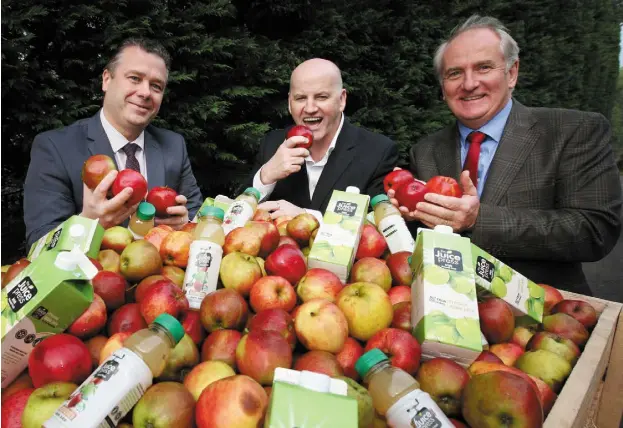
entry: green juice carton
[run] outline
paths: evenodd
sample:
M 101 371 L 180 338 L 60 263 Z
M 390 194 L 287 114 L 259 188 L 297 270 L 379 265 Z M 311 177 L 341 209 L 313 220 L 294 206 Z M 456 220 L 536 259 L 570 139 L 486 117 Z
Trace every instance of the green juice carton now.
M 544 290 L 538 285 L 472 243 L 472 260 L 474 264 L 475 278 L 479 293 L 495 295 L 508 303 L 516 316 L 528 316 L 538 323 L 542 322 L 544 305 Z
M 92 258 L 97 258 L 105 230 L 99 223 L 99 221 L 86 218 L 78 215 L 74 215 L 45 235 L 32 245 L 28 254 L 28 258 L 31 262 L 35 259 L 42 253 L 49 250 L 62 251 L 71 251 L 76 245 L 81 252 Z
M 308 256 L 308 268 L 321 268 L 329 270 L 338 276 L 343 283 L 347 281 L 359 243 L 363 226 L 368 212 L 369 196 L 360 194 L 359 189 L 350 185 L 345 191 L 334 190 L 329 203 L 323 217 L 323 222 L 319 228 L 312 247 Z
M 45 251 L 13 279 L 1 292 L 1 378 L 1 388 L 7 387 L 26 367 L 29 355 L 35 345 L 48 336 L 62 332 L 88 308 L 94 297 L 93 287 L 89 281 L 99 272 L 92 262 L 77 248 L 71 251 Z
M 266 428 L 313 428 L 317 427 L 328 428 L 358 428 L 358 404 L 355 399 L 347 396 L 348 387 L 345 381 L 332 378 L 324 374 L 307 371 L 299 371 L 283 368 L 276 368 L 274 376 L 270 401 L 264 426 Z
M 201 209 L 206 206 L 213 206 L 221 208 L 225 213 L 229 207 L 233 201 L 233 200 L 225 196 L 221 195 L 217 195 L 214 199 L 210 197 L 206 198 L 201 206 L 197 211 L 197 213 L 192 220 L 193 223 L 197 223 L 198 219 L 198 214 Z
M 482 350 L 482 336 L 480 330 L 476 290 L 470 240 L 452 232 L 449 226 L 437 226 L 434 230 L 418 228 L 415 249 L 410 262 L 415 277 L 412 286 L 412 324 L 414 328 L 414 335 L 422 346 L 422 358 L 426 360 L 435 357 L 450 357 L 463 366 L 469 366 L 478 356 Z

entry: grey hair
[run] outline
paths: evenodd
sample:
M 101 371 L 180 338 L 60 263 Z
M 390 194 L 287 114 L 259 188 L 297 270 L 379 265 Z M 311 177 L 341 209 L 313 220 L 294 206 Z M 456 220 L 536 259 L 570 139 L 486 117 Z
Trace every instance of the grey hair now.
M 131 47 L 136 47 L 150 54 L 153 54 L 161 58 L 164 62 L 168 74 L 171 62 L 171 57 L 167 51 L 159 42 L 152 40 L 141 38 L 129 38 L 122 42 L 116 51 L 114 55 L 106 65 L 104 70 L 108 70 L 110 74 L 114 76 L 115 70 L 121 60 L 121 56 L 124 50 Z
M 514 63 L 518 61 L 520 49 L 516 41 L 511 37 L 507 28 L 496 18 L 485 16 L 484 18 L 476 14 L 471 16 L 462 24 L 454 28 L 451 33 L 449 39 L 442 43 L 437 49 L 434 56 L 433 63 L 435 71 L 440 82 L 443 82 L 443 56 L 449 43 L 461 34 L 469 30 L 479 28 L 487 28 L 495 31 L 500 38 L 500 47 L 504 56 L 506 65 L 506 71 L 507 73 Z

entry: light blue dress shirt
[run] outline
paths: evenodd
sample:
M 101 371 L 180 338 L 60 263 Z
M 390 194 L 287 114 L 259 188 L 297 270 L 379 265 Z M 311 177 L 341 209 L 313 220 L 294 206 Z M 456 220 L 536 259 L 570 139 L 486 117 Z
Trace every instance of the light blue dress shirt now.
M 474 131 L 480 131 L 487 135 L 486 139 L 481 143 L 481 149 L 478 166 L 478 179 L 477 188 L 478 196 L 481 197 L 488 173 L 489 168 L 499 144 L 512 107 L 512 99 L 510 99 L 504 108 L 499 112 L 487 123 L 478 129 L 470 129 L 459 122 L 459 127 L 461 150 L 461 166 L 463 166 L 469 149 L 469 142 L 467 142 L 467 136 Z

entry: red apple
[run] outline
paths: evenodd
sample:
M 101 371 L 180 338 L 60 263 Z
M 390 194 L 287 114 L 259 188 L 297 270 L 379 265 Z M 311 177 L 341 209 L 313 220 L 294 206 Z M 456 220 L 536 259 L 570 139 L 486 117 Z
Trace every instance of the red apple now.
M 275 331 L 267 331 L 255 330 L 242 337 L 236 349 L 236 363 L 240 373 L 249 376 L 258 382 L 263 385 L 271 385 L 273 381 L 274 371 L 277 367 L 291 368 L 292 364 L 292 349 L 284 337 L 279 333 Z
M 280 237 L 278 245 L 279 246 L 289 244 L 287 245 L 291 245 L 297 248 L 299 248 L 299 246 L 297 242 L 292 238 L 288 236 L 281 236 L 280 234 Z
M 148 189 L 147 182 L 141 173 L 131 169 L 125 169 L 119 172 L 112 185 L 112 193 L 114 197 L 127 187 L 132 188 L 133 192 L 130 198 L 126 201 L 126 205 L 131 206 L 135 205 L 142 201 L 145 197 Z
M 71 334 L 80 338 L 85 339 L 93 336 L 99 332 L 106 324 L 107 318 L 107 314 L 106 305 L 104 301 L 98 294 L 94 294 L 94 298 L 89 306 L 67 329 L 67 333 Z
M 319 223 L 315 216 L 306 212 L 297 215 L 287 223 L 286 229 L 288 236 L 292 237 L 296 241 L 303 246 L 307 245 L 314 231 L 318 229 Z
M 390 359 L 392 365 L 414 375 L 418 369 L 420 364 L 421 348 L 417 340 L 410 334 L 401 329 L 391 328 L 386 328 L 381 330 L 369 339 L 364 350 L 366 352 L 372 349 L 377 348 L 384 352 Z
M 22 416 L 29 398 L 35 389 L 33 388 L 26 388 L 15 393 L 9 397 L 2 400 L 1 411 L 1 426 L 4 428 L 22 428 Z
M 366 257 L 359 260 L 352 266 L 349 279 L 351 283 L 362 282 L 372 283 L 378 285 L 386 292 L 391 288 L 392 280 L 390 271 L 385 262 L 376 258 Z
M 428 192 L 434 193 L 446 196 L 450 196 L 460 198 L 463 194 L 462 190 L 458 183 L 454 178 L 442 176 L 435 176 L 427 181 L 426 186 Z
M 100 271 L 91 281 L 95 293 L 101 297 L 109 311 L 115 310 L 125 304 L 126 294 L 126 290 L 128 286 L 127 282 L 121 274 L 108 271 Z
M 169 282 L 164 282 L 156 285 L 148 290 L 139 304 L 141 314 L 147 323 L 150 324 L 155 320 L 157 316 L 163 313 L 167 313 L 178 319 L 183 312 L 189 309 L 189 304 L 187 299 L 183 292 L 176 286 Z
M 515 361 L 524 353 L 524 351 L 521 346 L 514 343 L 503 343 L 499 344 L 494 344 L 490 346 L 489 351 L 499 357 L 505 365 L 514 366 Z
M 222 329 L 211 332 L 203 343 L 201 351 L 201 361 L 221 361 L 236 369 L 236 364 L 235 355 L 238 344 L 242 337 L 242 333 L 238 331 L 229 329 Z
M 180 317 L 180 321 L 186 333 L 192 340 L 196 345 L 200 345 L 204 340 L 207 334 L 202 325 L 199 312 L 190 310 L 185 310 Z
M 265 264 L 266 272 L 270 275 L 280 276 L 286 279 L 292 284 L 297 284 L 300 279 L 305 275 L 307 269 L 305 261 L 299 248 L 289 245 L 281 245 L 267 257 Z
M 478 308 L 480 319 L 480 324 L 481 330 L 489 344 L 493 344 L 507 342 L 511 339 L 515 326 L 515 320 L 512 311 L 506 302 L 498 298 L 489 298 L 484 301 L 478 303 Z
M 47 337 L 34 347 L 28 358 L 28 371 L 33 383 L 34 387 L 37 388 L 52 382 L 71 382 L 76 384 L 80 384 L 91 374 L 92 368 L 92 362 L 88 347 L 81 340 L 74 336 L 63 333 Z
M 276 331 L 282 335 L 288 342 L 294 351 L 297 342 L 293 319 L 288 312 L 282 309 L 267 309 L 258 312 L 257 314 L 250 319 L 247 327 L 249 332 L 256 330 L 269 330 Z
M 537 284 L 545 290 L 544 303 L 544 308 L 543 315 L 549 315 L 552 307 L 556 305 L 556 304 L 561 301 L 565 299 L 560 292 L 555 288 L 547 284 Z
M 272 224 L 272 219 L 269 211 L 262 209 L 257 209 L 252 219 L 252 221 L 258 221 L 271 222 Z
M 155 227 L 151 228 L 143 238 L 143 239 L 152 243 L 159 253 L 163 241 L 174 229 L 167 225 L 162 224 Z M 187 223 L 189 224 L 196 225 L 196 223 Z M 181 230 L 183 231 L 190 232 L 187 230 Z
M 125 227 L 121 226 L 114 226 L 105 230 L 100 247 L 100 250 L 111 249 L 120 255 L 127 245 L 134 241 L 134 238 L 130 230 Z
M 444 413 L 449 417 L 456 417 L 461 415 L 462 395 L 465 388 L 470 378 L 469 374 L 467 370 L 451 359 L 438 357 L 425 362 L 421 366 L 418 371 L 416 379 L 420 385 L 420 389 L 430 395 Z
M 10 266 L 2 278 L 2 288 L 9 284 L 21 271 L 31 263 L 28 259 L 22 258 Z
M 147 324 L 141 314 L 139 304 L 137 303 L 130 303 L 122 306 L 113 312 L 108 323 L 108 335 L 111 336 L 116 333 L 123 332 L 133 333 L 139 330 L 146 328 Z
M 137 303 L 140 303 L 147 291 L 157 284 L 165 282 L 168 283 L 173 283 L 169 279 L 160 274 L 155 275 L 151 275 L 141 280 L 137 285 L 134 290 L 134 297 Z
M 390 189 L 395 190 L 403 184 L 411 182 L 415 180 L 414 176 L 410 171 L 403 169 L 399 169 L 393 171 L 386 175 L 383 181 L 384 189 L 386 194 Z
M 393 306 L 398 303 L 403 302 L 411 302 L 411 286 L 401 285 L 400 286 L 396 286 L 389 288 L 388 295 Z
M 408 182 L 402 184 L 395 189 L 395 197 L 400 206 L 404 206 L 410 211 L 414 211 L 418 203 L 424 201 L 424 197 L 428 190 L 425 183 L 419 180 L 416 180 Z
M 96 267 L 98 271 L 102 271 L 103 269 L 103 267 L 101 263 L 97 260 L 93 258 L 89 257 L 88 257 L 92 264 Z
M 344 346 L 340 352 L 336 354 L 336 358 L 345 376 L 349 377 L 356 381 L 358 381 L 360 377 L 358 373 L 355 369 L 355 362 L 364 354 L 364 349 L 360 343 L 352 337 L 348 337 L 345 342 Z
M 239 252 L 253 256 L 258 256 L 261 249 L 261 236 L 253 229 L 244 227 L 240 227 L 233 230 L 226 235 L 222 253 L 226 255 L 235 252 Z
M 239 252 L 233 252 L 224 256 L 221 262 L 219 273 L 221 282 L 226 289 L 230 289 L 237 292 L 244 297 L 248 297 L 254 283 L 263 276 L 261 268 L 256 257 Z
M 412 305 L 410 301 L 406 302 L 400 302 L 394 305 L 393 306 L 393 317 L 391 327 L 400 329 L 410 333 L 412 332 L 411 311 Z
M 489 362 L 499 364 L 504 364 L 504 362 L 495 354 L 487 350 L 483 350 L 479 355 L 474 361 L 474 362 L 478 361 Z
M 233 290 L 227 289 L 220 289 L 205 296 L 200 307 L 200 316 L 203 327 L 210 333 L 219 329 L 242 329 L 246 322 L 249 311 L 247 303 L 239 293 Z
M 355 257 L 357 261 L 366 257 L 380 258 L 387 249 L 387 243 L 383 235 L 378 231 L 376 227 L 370 224 L 365 224 L 362 230 L 361 237 L 357 249 Z
M 571 316 L 584 325 L 585 328 L 589 331 L 593 329 L 597 322 L 597 314 L 594 308 L 587 302 L 580 300 L 562 300 L 552 307 L 551 314 L 561 313 L 565 313 Z
M 161 244 L 159 252 L 164 265 L 172 265 L 181 268 L 186 268 L 188 262 L 190 246 L 193 240 L 193 236 L 189 232 L 177 231 L 173 231 L 164 238 Z
M 521 348 L 525 350 L 526 345 L 532 337 L 538 330 L 538 324 L 533 324 L 529 325 L 516 326 L 514 330 L 513 334 L 511 338 L 511 342 L 518 344 Z
M 406 251 L 396 253 L 392 254 L 387 258 L 386 263 L 390 271 L 394 286 L 402 285 L 410 287 L 412 282 L 413 276 L 409 260 L 411 256 L 411 253 Z
M 454 428 L 470 428 L 462 422 L 453 418 L 449 418 L 450 422 L 453 424 Z
M 298 338 L 302 345 L 309 350 L 321 350 L 336 353 L 341 351 L 348 336 L 348 323 L 343 313 L 335 304 L 323 299 L 313 299 L 302 304 L 298 310 L 294 322 L 295 330 Z
M 250 294 L 249 302 L 253 310 L 257 312 L 268 309 L 283 309 L 290 312 L 296 304 L 296 292 L 290 283 L 282 277 L 276 276 L 266 276 L 261 278 L 253 284 Z
M 535 383 L 537 387 L 539 399 L 541 403 L 543 411 L 545 417 L 548 415 L 556 400 L 557 396 L 551 388 L 542 380 L 537 377 L 530 375 L 529 376 Z
M 132 423 L 134 427 L 157 427 L 177 428 L 190 427 L 194 426 L 194 421 L 195 401 L 192 395 L 185 386 L 177 382 L 160 382 L 148 388 L 132 410 Z
M 289 129 L 286 135 L 286 139 L 296 136 L 301 136 L 307 138 L 308 142 L 306 143 L 297 143 L 296 147 L 308 149 L 312 146 L 313 142 L 313 134 L 311 130 L 307 126 L 303 125 L 296 125 Z
M 305 302 L 315 298 L 323 298 L 331 302 L 335 302 L 337 296 L 342 289 L 343 285 L 339 278 L 332 272 L 325 269 L 317 268 L 313 268 L 308 270 L 304 276 L 300 280 L 297 286 L 296 291 L 300 299 Z
M 89 189 L 94 190 L 106 175 L 111 171 L 117 170 L 115 162 L 109 156 L 102 154 L 97 154 L 89 157 L 84 163 L 81 172 L 81 179 L 86 184 Z
M 32 380 L 28 374 L 28 370 L 24 370 L 17 378 L 12 381 L 9 385 L 2 389 L 1 396 L 3 401 L 12 395 L 24 389 L 33 388 Z
M 571 340 L 582 349 L 588 340 L 589 334 L 584 325 L 568 314 L 562 313 L 551 314 L 543 318 L 543 327 L 545 331 L 550 332 Z
M 305 370 L 328 375 L 331 377 L 343 376 L 343 371 L 337 359 L 336 355 L 325 351 L 313 350 L 304 354 L 297 358 L 293 366 L 294 370 L 302 371 Z
M 272 222 L 262 221 L 251 221 L 246 223 L 244 227 L 253 231 L 260 237 L 260 244 L 259 257 L 265 258 L 277 248 L 281 237 L 277 228 Z
M 156 186 L 151 189 L 147 194 L 146 201 L 154 206 L 156 210 L 156 217 L 168 217 L 167 208 L 172 207 L 177 205 L 176 199 L 177 195 L 178 195 L 176 191 L 169 187 Z
M 85 342 L 91 356 L 93 367 L 97 367 L 99 364 L 99 360 L 101 352 L 109 338 L 103 335 L 99 335 L 93 337 Z

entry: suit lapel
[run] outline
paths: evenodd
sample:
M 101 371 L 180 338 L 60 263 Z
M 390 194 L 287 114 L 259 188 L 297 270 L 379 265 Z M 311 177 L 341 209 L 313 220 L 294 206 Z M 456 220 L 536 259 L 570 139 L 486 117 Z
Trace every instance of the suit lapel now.
M 311 208 L 318 210 L 325 199 L 334 188 L 335 184 L 339 178 L 348 168 L 354 157 L 355 152 L 354 148 L 357 140 L 357 129 L 351 125 L 347 118 L 345 118 L 342 129 L 338 137 L 335 148 L 331 154 L 323 170 L 315 189 L 311 203 Z
M 481 198 L 482 203 L 497 204 L 506 193 L 515 176 L 524 163 L 527 157 L 538 140 L 540 136 L 539 132 L 532 129 L 536 121 L 527 108 L 513 99 L 513 106 L 506 125 L 500 142 L 490 166 Z
M 163 155 L 159 144 L 147 128 L 144 135 L 146 167 L 147 169 L 148 187 L 150 189 L 157 186 L 165 186 L 165 172 Z
M 457 180 L 460 175 L 461 170 L 459 145 L 460 145 L 458 130 L 456 124 L 455 124 L 445 129 L 438 143 L 436 143 L 434 150 L 435 161 L 438 169 L 438 175 L 456 178 Z
M 110 143 L 102 125 L 100 117 L 100 110 L 98 113 L 90 118 L 87 123 L 88 149 L 91 155 L 104 154 L 112 158 L 116 162 L 115 156 Z M 119 165 L 116 166 L 119 170 Z

